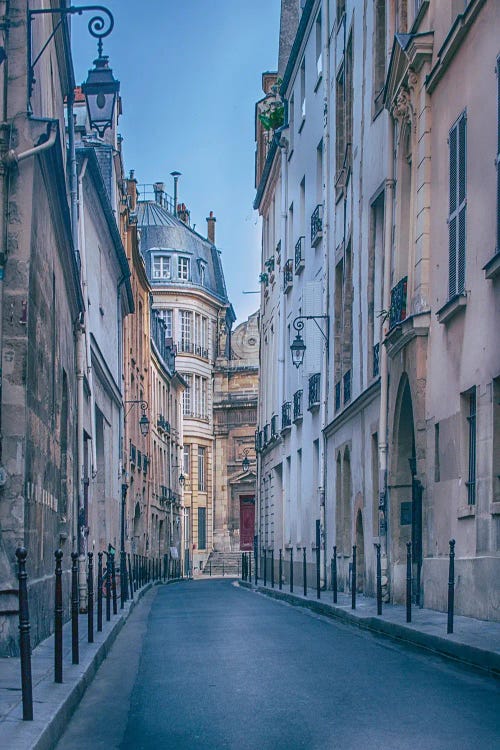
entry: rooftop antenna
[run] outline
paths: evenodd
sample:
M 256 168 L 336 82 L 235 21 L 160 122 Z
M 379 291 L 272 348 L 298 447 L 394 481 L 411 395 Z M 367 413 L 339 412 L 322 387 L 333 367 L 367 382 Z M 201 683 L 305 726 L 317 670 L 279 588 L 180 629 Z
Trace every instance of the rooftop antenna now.
M 182 173 L 181 173 L 177 171 L 174 171 L 170 173 L 174 180 L 174 215 L 177 216 L 177 210 L 178 190 L 178 180 Z

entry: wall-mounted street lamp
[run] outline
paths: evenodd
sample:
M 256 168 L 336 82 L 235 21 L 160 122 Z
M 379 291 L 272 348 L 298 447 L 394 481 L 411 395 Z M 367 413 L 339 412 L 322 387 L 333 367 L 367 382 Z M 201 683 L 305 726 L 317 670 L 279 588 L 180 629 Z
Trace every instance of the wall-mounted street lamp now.
M 139 425 L 141 433 L 144 437 L 148 435 L 150 422 L 146 414 L 146 410 L 148 409 L 148 402 L 138 399 L 140 400 L 126 400 L 125 403 L 128 404 L 133 404 L 127 412 L 125 416 L 129 414 L 135 404 L 139 404 L 142 410 L 142 414 L 139 420 Z
M 329 315 L 302 315 L 296 317 L 293 322 L 293 328 L 298 332 L 293 342 L 290 347 L 292 357 L 292 361 L 295 367 L 299 368 L 303 363 L 306 347 L 305 342 L 300 332 L 304 329 L 304 320 L 314 320 L 315 324 L 325 340 L 325 341 L 328 346 L 329 334 L 328 326 L 329 320 Z M 325 333 L 319 324 L 318 320 L 327 320 L 327 329 Z
M 185 477 L 182 472 L 181 473 L 179 476 L 178 481 L 181 488 L 183 488 L 185 484 Z
M 243 452 L 244 457 L 242 463 L 242 467 L 244 472 L 248 472 L 250 466 L 250 462 L 248 458 L 249 450 L 248 448 L 245 448 Z
M 110 11 L 102 5 L 84 5 L 77 6 L 33 9 L 28 11 L 28 36 L 27 40 L 29 68 L 28 75 L 28 111 L 31 111 L 30 101 L 35 81 L 34 71 L 36 65 L 68 15 L 81 15 L 85 12 L 96 12 L 88 22 L 88 30 L 91 36 L 98 40 L 98 57 L 94 62 L 94 68 L 89 71 L 87 80 L 82 86 L 82 90 L 86 97 L 88 114 L 91 128 L 95 128 L 102 138 L 106 129 L 112 126 L 114 110 L 119 89 L 119 82 L 114 79 L 112 71 L 108 66 L 108 57 L 103 55 L 103 46 L 102 39 L 110 34 L 114 26 L 114 19 Z M 32 51 L 32 24 L 35 17 L 42 14 L 59 15 L 59 20 L 55 25 L 52 32 L 34 59 Z

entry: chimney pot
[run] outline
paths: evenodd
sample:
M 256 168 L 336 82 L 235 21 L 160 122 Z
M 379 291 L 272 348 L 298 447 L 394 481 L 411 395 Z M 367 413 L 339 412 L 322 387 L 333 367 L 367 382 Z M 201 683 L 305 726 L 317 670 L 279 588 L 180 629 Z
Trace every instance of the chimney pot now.
M 209 211 L 209 217 L 206 218 L 207 224 L 207 238 L 211 244 L 215 244 L 215 225 L 216 219 L 213 214 L 213 211 Z

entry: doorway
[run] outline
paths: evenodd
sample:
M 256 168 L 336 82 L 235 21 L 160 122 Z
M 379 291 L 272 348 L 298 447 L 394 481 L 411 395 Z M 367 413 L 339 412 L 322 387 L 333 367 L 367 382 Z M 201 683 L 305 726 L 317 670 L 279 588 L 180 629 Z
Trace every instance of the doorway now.
M 244 496 L 240 496 L 240 551 L 252 551 L 255 529 L 255 495 L 246 495 Z

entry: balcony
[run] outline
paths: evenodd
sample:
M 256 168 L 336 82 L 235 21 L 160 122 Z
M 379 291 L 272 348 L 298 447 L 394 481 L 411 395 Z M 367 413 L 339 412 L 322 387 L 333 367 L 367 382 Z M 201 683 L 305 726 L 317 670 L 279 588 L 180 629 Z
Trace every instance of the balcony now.
M 389 313 L 389 331 L 406 319 L 407 313 L 407 277 L 403 277 L 391 291 L 391 303 Z
M 311 410 L 319 406 L 320 402 L 320 373 L 315 373 L 309 378 L 308 399 L 308 409 Z
M 348 404 L 351 399 L 351 370 L 348 370 L 343 377 L 343 394 L 344 396 L 343 401 L 344 405 Z
M 281 414 L 281 428 L 282 432 L 286 430 L 291 428 L 292 421 L 291 418 L 291 408 L 292 406 L 290 401 L 282 403 Z
M 266 424 L 263 429 L 263 448 L 265 448 L 269 442 L 270 438 L 270 425 Z
M 316 247 L 323 235 L 322 231 L 323 209 L 323 204 L 318 204 L 313 212 L 311 216 L 311 246 Z
M 273 440 L 277 439 L 279 435 L 278 426 L 278 417 L 277 415 L 273 415 L 271 419 L 271 440 Z
M 283 289 L 284 293 L 288 292 L 291 287 L 292 287 L 293 283 L 293 263 L 292 259 L 288 259 L 285 263 L 283 269 Z
M 301 236 L 298 240 L 295 246 L 295 274 L 299 274 L 305 265 L 305 237 Z
M 380 344 L 378 343 L 373 346 L 373 366 L 372 373 L 373 377 L 379 377 L 380 357 Z
M 294 393 L 293 400 L 293 421 L 296 422 L 303 419 L 303 412 L 302 401 L 303 393 L 302 388 Z
M 341 407 L 341 383 L 339 380 L 335 385 L 335 412 L 339 411 Z

